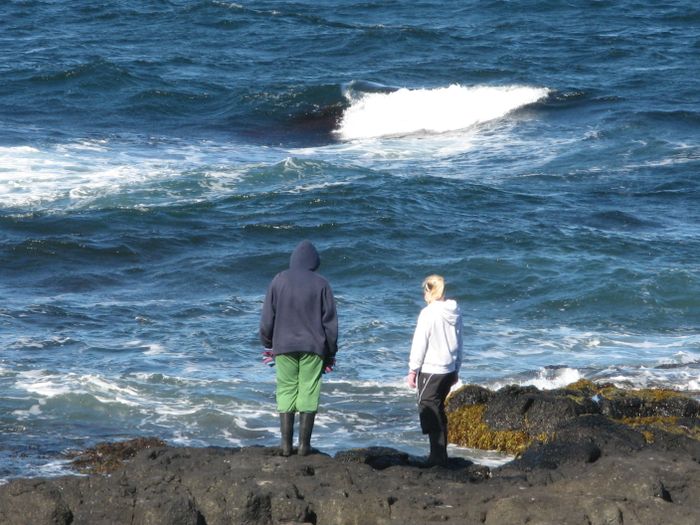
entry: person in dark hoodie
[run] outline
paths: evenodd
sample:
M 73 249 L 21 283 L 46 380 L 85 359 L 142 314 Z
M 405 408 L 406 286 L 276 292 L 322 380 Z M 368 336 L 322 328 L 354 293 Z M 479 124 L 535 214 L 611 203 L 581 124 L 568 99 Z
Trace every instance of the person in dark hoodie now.
M 447 418 L 445 412 L 445 400 L 452 386 L 457 382 L 462 360 L 462 316 L 456 301 L 445 298 L 445 282 L 443 277 L 438 275 L 429 275 L 423 282 L 424 299 L 428 305 L 420 312 L 413 338 L 409 360 L 408 385 L 412 388 L 417 388 L 420 423 L 422 432 L 429 435 L 430 449 L 429 464 L 447 466 Z
M 329 282 L 316 272 L 320 265 L 320 257 L 314 245 L 307 239 L 298 244 L 291 255 L 289 268 L 277 274 L 269 285 L 264 302 L 260 324 L 260 338 L 264 347 L 273 353 L 276 372 L 276 399 L 280 420 L 282 455 L 289 456 L 292 452 L 293 433 L 295 412 L 300 412 L 298 455 L 307 455 L 311 452 L 310 441 L 320 397 L 321 377 L 324 369 L 334 366 L 337 349 L 338 323 L 334 297 Z

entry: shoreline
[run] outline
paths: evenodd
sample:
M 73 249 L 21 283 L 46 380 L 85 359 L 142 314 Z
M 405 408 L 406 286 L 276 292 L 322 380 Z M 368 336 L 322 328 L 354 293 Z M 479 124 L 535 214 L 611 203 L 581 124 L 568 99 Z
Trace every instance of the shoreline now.
M 109 472 L 54 478 L 15 479 L 0 487 L 0 522 L 13 525 L 129 523 L 208 525 L 230 523 L 271 524 L 417 524 L 438 522 L 499 524 L 510 523 L 593 524 L 616 523 L 669 523 L 688 525 L 700 522 L 700 456 L 681 449 L 666 450 L 656 447 L 606 454 L 592 462 L 574 453 L 555 468 L 512 462 L 494 469 L 452 457 L 447 467 L 428 467 L 419 459 L 392 448 L 376 447 L 340 452 L 333 457 L 316 451 L 308 456 L 281 457 L 279 449 L 271 447 L 201 448 L 163 446 L 139 449 L 132 458 Z
M 452 455 L 447 467 L 428 466 L 423 459 L 390 447 L 370 447 L 337 452 L 333 457 L 315 449 L 312 455 L 283 457 L 277 447 L 200 448 L 169 446 L 157 438 L 141 438 L 124 442 L 102 444 L 73 458 L 73 466 L 88 475 L 15 479 L 0 487 L 0 522 L 16 525 L 138 523 L 178 525 L 251 524 L 418 524 L 440 522 L 498 525 L 523 523 L 593 525 L 633 523 L 691 525 L 700 522 L 700 403 L 674 391 L 651 390 L 625 391 L 603 384 L 579 382 L 555 391 L 540 391 L 533 387 L 506 387 L 495 392 L 468 384 L 449 399 L 448 413 L 458 439 L 477 439 L 520 448 L 513 460 L 493 468 Z M 463 419 L 478 412 L 480 420 Z

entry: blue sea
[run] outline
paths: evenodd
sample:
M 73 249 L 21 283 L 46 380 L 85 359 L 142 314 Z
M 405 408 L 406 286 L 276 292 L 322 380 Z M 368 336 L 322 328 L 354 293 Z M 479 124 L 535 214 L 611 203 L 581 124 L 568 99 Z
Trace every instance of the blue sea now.
M 428 443 L 418 428 L 414 392 L 405 385 L 410 340 L 422 303 L 421 280 L 431 272 L 445 275 L 449 295 L 461 304 L 465 326 L 465 357 L 460 381 L 495 388 L 514 383 L 552 389 L 583 378 L 631 387 L 669 387 L 700 396 L 700 7 L 688 0 L 663 4 L 630 0 L 552 1 L 238 0 L 6 0 L 0 3 L 0 479 L 66 473 L 66 453 L 108 441 L 155 435 L 176 446 L 275 446 L 279 441 L 274 399 L 274 371 L 263 364 L 257 330 L 265 289 L 299 241 L 310 238 L 322 255 L 321 273 L 331 282 L 339 305 L 340 339 L 337 370 L 326 376 L 312 444 L 325 453 L 377 444 L 425 455 Z M 452 447 L 450 453 L 498 463 L 500 456 Z

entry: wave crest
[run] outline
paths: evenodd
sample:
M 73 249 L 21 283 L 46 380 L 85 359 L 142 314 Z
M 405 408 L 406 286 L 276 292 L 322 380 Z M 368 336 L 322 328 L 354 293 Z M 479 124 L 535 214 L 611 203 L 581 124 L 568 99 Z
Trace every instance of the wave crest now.
M 348 140 L 408 135 L 418 133 L 441 133 L 468 128 L 477 124 L 500 118 L 512 111 L 545 98 L 549 93 L 550 89 L 525 86 L 475 86 L 469 87 L 456 84 L 443 88 L 409 90 L 404 88 L 391 92 L 374 92 L 350 98 L 350 106 L 344 113 L 336 133 L 342 140 Z

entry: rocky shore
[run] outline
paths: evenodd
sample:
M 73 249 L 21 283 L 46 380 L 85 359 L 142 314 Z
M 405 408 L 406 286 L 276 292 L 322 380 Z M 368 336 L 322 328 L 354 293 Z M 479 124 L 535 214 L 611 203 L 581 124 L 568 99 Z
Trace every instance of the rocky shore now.
M 424 524 L 444 522 L 466 524 L 700 524 L 700 403 L 673 391 L 649 390 L 634 391 L 583 382 L 556 391 L 540 391 L 531 387 L 507 387 L 495 392 L 469 384 L 449 398 L 451 440 L 464 445 L 511 450 L 518 458 L 502 467 L 491 469 L 454 457 L 447 468 L 429 467 L 420 459 L 391 448 L 354 449 L 330 456 L 317 451 L 309 456 L 282 457 L 277 448 L 173 448 L 156 439 L 102 445 L 76 456 L 74 466 L 88 475 L 43 479 L 18 479 L 0 487 L 0 524 L 141 524 L 196 525 L 233 524 Z

